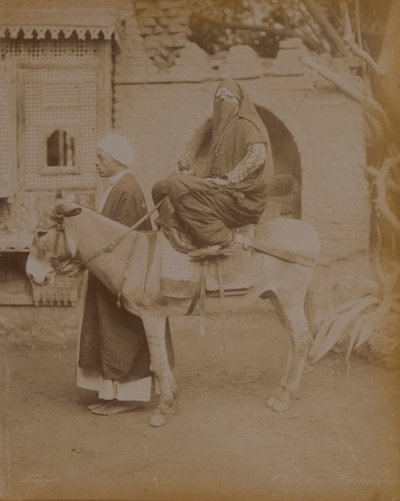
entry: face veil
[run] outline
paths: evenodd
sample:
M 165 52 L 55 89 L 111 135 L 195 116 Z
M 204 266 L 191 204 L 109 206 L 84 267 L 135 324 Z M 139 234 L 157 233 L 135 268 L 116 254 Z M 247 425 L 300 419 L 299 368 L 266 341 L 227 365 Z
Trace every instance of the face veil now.
M 235 109 L 231 106 L 221 106 L 220 102 L 214 100 L 214 110 L 212 122 L 212 129 L 213 131 L 211 145 L 211 155 L 214 152 L 218 141 L 226 126 L 235 114 L 240 118 L 245 119 L 252 123 L 256 128 L 259 134 L 257 142 L 261 142 L 269 145 L 269 137 L 266 129 L 254 105 L 250 99 L 247 93 L 239 84 L 232 80 L 228 79 L 221 82 L 216 90 L 215 97 L 222 89 L 226 89 L 233 96 L 239 101 L 239 107 Z

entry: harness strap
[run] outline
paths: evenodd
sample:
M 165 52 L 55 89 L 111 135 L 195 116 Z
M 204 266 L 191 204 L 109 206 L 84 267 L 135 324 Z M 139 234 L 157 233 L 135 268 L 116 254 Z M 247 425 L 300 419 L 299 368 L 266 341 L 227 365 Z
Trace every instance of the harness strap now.
M 168 197 L 165 197 L 159 202 L 147 213 L 143 216 L 131 227 L 123 235 L 119 237 L 113 242 L 109 244 L 105 247 L 97 251 L 89 258 L 85 262 L 80 263 L 80 267 L 84 267 L 88 263 L 98 257 L 102 254 L 112 252 L 117 245 L 133 231 L 138 227 L 155 212 L 158 208 L 164 201 Z
M 205 284 L 206 272 L 208 268 L 209 261 L 205 259 L 202 262 L 200 279 L 197 286 L 196 290 L 185 316 L 188 316 L 192 314 L 199 299 L 201 299 L 200 304 L 201 309 L 200 316 L 204 311 Z
M 135 240 L 132 244 L 132 245 L 131 249 L 125 262 L 122 276 L 119 290 L 117 294 L 117 306 L 121 308 L 121 299 L 123 291 L 123 287 L 129 272 L 129 266 L 130 262 L 133 252 L 135 244 Z
M 222 275 L 220 266 L 218 266 L 218 262 L 215 262 L 215 265 L 218 283 L 219 287 L 220 295 L 221 306 L 223 310 L 224 309 L 225 289 L 224 284 L 224 280 L 223 275 Z
M 295 252 L 268 244 L 254 238 L 244 236 L 244 235 L 236 234 L 234 240 L 235 242 L 252 248 L 256 250 L 265 254 L 270 255 L 289 262 L 301 265 L 307 267 L 313 267 L 316 261 L 315 257 L 304 255 L 300 255 Z
M 58 223 L 56 226 L 57 230 L 55 239 L 54 243 L 53 254 L 52 258 L 53 257 L 57 256 L 58 252 L 59 242 L 60 233 L 63 232 L 64 234 L 64 228 L 62 224 Z
M 63 236 L 64 252 L 66 257 L 72 259 L 72 255 L 68 246 L 67 239 L 63 222 L 54 218 L 51 218 L 57 223 L 52 227 L 56 227 L 57 230 L 56 235 L 54 242 L 52 255 L 51 257 L 53 264 L 57 260 L 58 252 L 60 236 L 61 232 Z M 62 270 L 57 268 L 56 271 L 57 274 L 62 274 Z

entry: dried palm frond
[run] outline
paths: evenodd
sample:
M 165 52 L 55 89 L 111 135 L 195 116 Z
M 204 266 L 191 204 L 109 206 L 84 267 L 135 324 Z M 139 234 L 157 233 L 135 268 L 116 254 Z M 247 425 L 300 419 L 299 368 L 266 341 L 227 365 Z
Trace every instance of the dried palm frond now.
M 374 295 L 369 295 L 360 299 L 351 301 L 333 310 L 326 318 L 322 320 L 321 324 L 318 329 L 313 345 L 310 351 L 310 357 L 313 362 L 316 362 L 332 349 L 337 343 L 343 340 L 348 330 L 353 324 L 361 326 L 365 324 L 357 322 L 357 317 L 368 308 L 375 305 L 379 305 L 380 301 L 378 297 Z M 358 336 L 353 332 L 352 336 L 357 340 Z M 357 328 L 356 333 L 360 332 Z
M 340 342 L 347 341 L 346 361 L 348 361 L 351 354 L 352 350 L 358 348 L 369 339 L 382 319 L 392 310 L 399 311 L 400 305 L 400 294 L 395 294 L 392 292 L 399 277 L 399 272 L 392 274 L 387 274 L 385 282 L 385 293 L 381 299 L 378 295 L 372 294 L 353 300 L 347 302 L 334 308 L 317 323 L 317 332 L 312 346 L 310 352 L 310 358 L 312 362 L 318 361 Z

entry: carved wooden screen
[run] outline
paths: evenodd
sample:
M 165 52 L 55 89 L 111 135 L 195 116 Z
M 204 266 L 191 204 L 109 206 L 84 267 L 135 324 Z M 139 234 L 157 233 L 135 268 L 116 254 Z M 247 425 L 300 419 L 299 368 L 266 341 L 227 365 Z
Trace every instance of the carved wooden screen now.
M 15 65 L 11 63 L 0 62 L 0 198 L 10 198 L 15 194 L 17 186 L 16 183 L 16 108 L 15 85 Z
M 24 67 L 20 72 L 20 84 L 21 94 L 20 98 L 24 105 L 19 122 L 21 142 L 21 180 L 27 188 L 95 188 L 96 176 L 94 169 L 94 158 L 97 135 L 97 118 L 96 114 L 97 92 L 97 71 L 94 65 L 78 66 L 67 67 Z
M 111 47 L 109 41 L 68 39 L 52 40 L 40 40 L 2 39 L 0 43 L 0 60 L 6 58 L 16 66 L 16 81 L 12 87 L 17 90 L 17 126 L 7 125 L 8 132 L 1 131 L 0 135 L 12 132 L 17 135 L 17 159 L 14 163 L 13 172 L 17 172 L 16 196 L 12 205 L 13 228 L 23 231 L 30 231 L 35 227 L 38 217 L 51 202 L 58 187 L 77 195 L 78 201 L 93 206 L 98 183 L 94 167 L 96 141 L 111 127 Z M 4 167 L 0 162 L 0 173 Z

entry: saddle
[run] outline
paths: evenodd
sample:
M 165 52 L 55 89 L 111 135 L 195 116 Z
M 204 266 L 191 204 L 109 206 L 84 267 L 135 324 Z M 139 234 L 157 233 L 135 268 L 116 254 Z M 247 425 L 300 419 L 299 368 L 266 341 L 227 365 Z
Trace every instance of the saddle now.
M 244 294 L 256 284 L 258 265 L 254 261 L 260 258 L 261 254 L 266 254 L 284 261 L 312 268 L 315 263 L 317 253 L 310 243 L 302 238 L 305 223 L 291 219 L 279 218 L 273 218 L 257 225 L 248 225 L 234 230 L 234 243 L 218 252 L 213 252 L 197 260 L 191 257 L 198 247 L 188 231 L 181 226 L 169 201 L 165 200 L 158 223 L 165 237 L 162 262 L 162 277 L 161 282 L 163 295 L 178 298 L 192 298 L 198 296 L 200 291 L 202 296 L 213 295 L 227 295 Z
M 198 293 L 199 288 L 203 287 L 206 296 L 211 296 L 239 294 L 243 294 L 253 287 L 255 280 L 253 258 L 253 250 L 244 250 L 242 246 L 235 245 L 230 255 L 211 256 L 201 261 L 195 260 L 188 255 L 177 251 L 166 238 L 162 235 L 161 289 L 164 296 L 183 299 L 192 298 Z
M 215 252 L 211 248 L 209 253 L 198 257 L 196 253 L 199 247 L 187 229 L 177 217 L 171 204 L 167 198 L 161 206 L 160 216 L 156 221 L 164 236 L 163 242 L 162 273 L 161 285 L 163 295 L 178 298 L 193 298 L 198 292 L 199 288 L 203 287 L 206 295 L 242 294 L 248 291 L 254 284 L 252 256 L 253 252 L 249 249 L 245 250 L 242 245 L 233 245 Z

